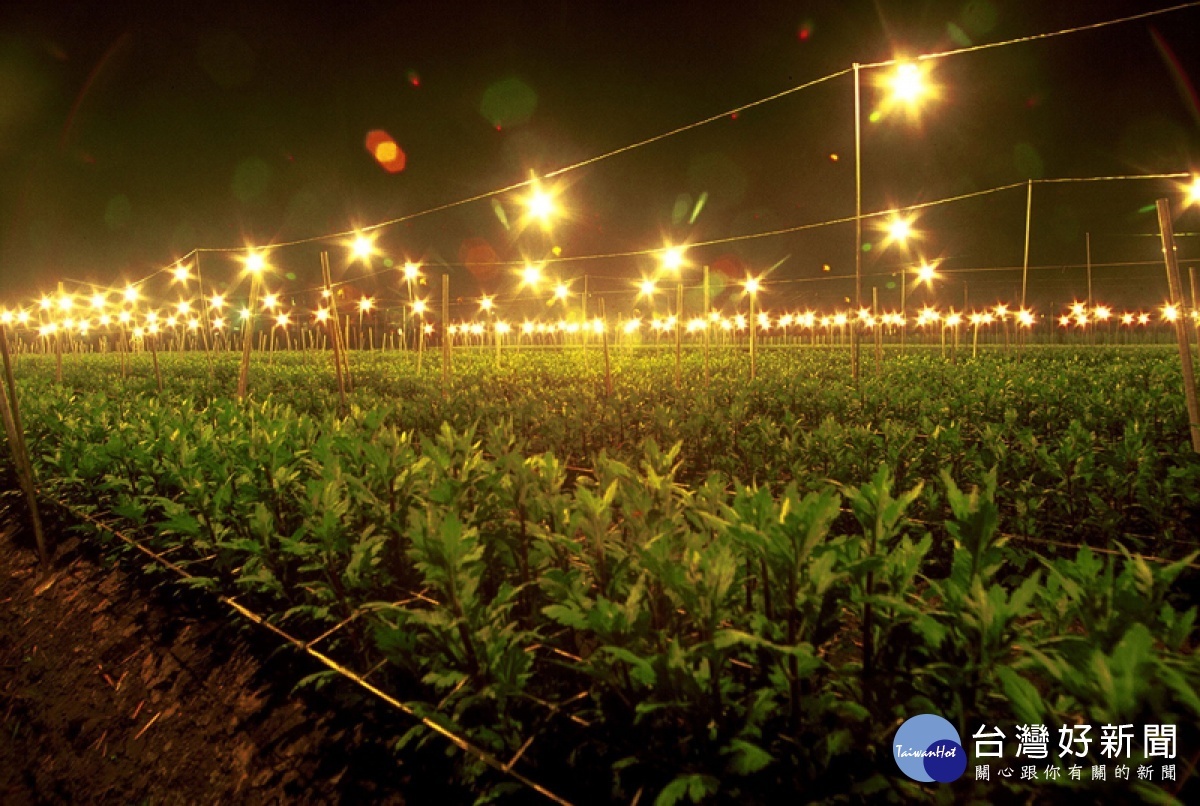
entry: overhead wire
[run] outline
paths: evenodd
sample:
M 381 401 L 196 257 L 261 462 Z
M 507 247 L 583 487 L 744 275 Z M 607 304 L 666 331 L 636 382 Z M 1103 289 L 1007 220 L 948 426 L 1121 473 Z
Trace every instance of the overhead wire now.
M 1086 32 L 1199 7 L 1200 0 L 1189 2 L 1112 19 L 999 41 L 922 54 L 909 58 L 895 58 L 858 64 L 859 70 L 892 66 L 903 62 L 933 60 Z M 852 67 L 836 71 L 733 108 L 570 164 L 543 174 L 543 178 L 555 178 L 596 163 L 704 126 L 738 113 L 761 106 L 851 73 Z M 538 181 L 537 176 L 401 216 L 352 229 L 284 241 L 261 247 L 275 249 L 348 237 L 361 233 L 374 232 L 398 224 L 518 190 Z M 204 253 L 229 253 L 244 252 L 247 247 L 195 247 L 184 259 Z M 170 269 L 163 267 L 132 283 L 135 287 Z M 734 236 L 729 239 L 715 239 L 698 245 L 726 243 L 743 236 Z M 809 225 L 809 228 L 856 219 L 850 217 L 837 222 Z M 1079 181 L 1097 181 L 1120 177 L 1097 177 Z M 640 250 L 628 254 L 645 254 L 658 250 Z M 800 231 L 796 229 L 786 229 L 779 232 Z M 920 209 L 919 205 L 902 209 Z M 750 237 L 768 237 L 767 233 Z M 1162 178 L 1179 174 L 1162 174 Z

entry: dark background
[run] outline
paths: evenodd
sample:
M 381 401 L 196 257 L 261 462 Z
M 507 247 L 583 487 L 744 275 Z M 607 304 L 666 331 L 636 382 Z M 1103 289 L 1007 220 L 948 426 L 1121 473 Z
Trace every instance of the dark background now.
M 1168 2 L 1013 2 L 607 3 L 563 2 L 286 4 L 254 3 L 44 5 L 7 13 L 0 25 L 0 291 L 13 306 L 62 280 L 117 284 L 145 276 L 195 249 L 266 245 L 364 226 L 495 189 L 681 126 L 863 62 L 1032 35 L 1165 7 Z M 1186 171 L 1198 165 L 1200 120 L 1196 96 L 1200 7 L 1116 26 L 941 59 L 932 68 L 940 93 L 913 121 L 895 113 L 871 122 L 882 95 L 863 72 L 863 210 L 870 212 L 1038 178 Z M 410 258 L 447 266 L 456 300 L 497 292 L 504 301 L 519 296 L 511 270 L 486 263 L 545 257 L 555 245 L 564 257 L 651 249 L 670 242 L 710 240 L 853 215 L 853 80 L 845 76 L 567 174 L 561 199 L 571 217 L 549 234 L 505 228 L 490 200 L 478 201 L 381 230 L 373 271 Z M 1159 304 L 1165 293 L 1153 201 L 1162 195 L 1183 202 L 1174 183 L 1141 181 L 1034 187 L 1030 300 L 1041 307 L 1084 295 L 1085 234 L 1090 233 L 1097 297 L 1124 308 Z M 961 303 L 966 278 L 972 305 L 1018 298 L 1024 234 L 1024 187 L 924 211 L 912 252 L 884 248 L 872 223 L 865 228 L 864 272 L 888 305 L 898 300 L 897 269 L 921 257 L 942 259 L 949 278 L 916 299 Z M 732 277 L 774 266 L 767 305 L 833 307 L 853 293 L 854 226 L 839 226 L 691 250 L 689 259 Z M 386 299 L 400 288 L 393 272 L 365 278 L 336 242 L 275 250 L 273 287 L 292 295 L 319 279 L 317 250 L 330 248 L 335 273 Z M 552 265 L 551 274 L 570 279 L 589 274 L 592 292 L 610 294 L 610 312 L 633 305 L 629 281 L 654 268 L 651 256 Z M 388 131 L 407 155 L 403 172 L 385 172 L 363 145 L 371 130 Z M 206 288 L 224 288 L 239 272 L 228 255 L 201 253 Z M 1197 257 L 1199 214 L 1177 209 L 1182 258 Z M 498 198 L 510 225 L 520 215 L 513 193 Z M 146 286 L 152 295 L 175 294 L 164 277 Z

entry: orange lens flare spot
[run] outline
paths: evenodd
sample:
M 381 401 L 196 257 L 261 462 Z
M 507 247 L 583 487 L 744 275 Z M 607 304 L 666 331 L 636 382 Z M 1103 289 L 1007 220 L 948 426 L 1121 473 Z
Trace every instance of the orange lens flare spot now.
M 366 137 L 365 144 L 366 149 L 385 171 L 391 173 L 399 173 L 406 167 L 407 157 L 402 149 L 387 131 L 377 129 L 369 132 Z

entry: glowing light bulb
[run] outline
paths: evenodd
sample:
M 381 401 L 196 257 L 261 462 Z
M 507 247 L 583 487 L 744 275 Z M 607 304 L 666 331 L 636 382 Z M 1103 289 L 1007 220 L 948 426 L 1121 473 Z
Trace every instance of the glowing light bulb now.
M 351 248 L 353 256 L 357 259 L 364 261 L 370 258 L 374 251 L 374 247 L 372 239 L 362 234 L 358 234 L 353 241 Z
M 893 98 L 897 101 L 907 104 L 915 104 L 927 91 L 921 69 L 914 63 L 909 62 L 897 65 L 896 69 L 889 81 Z
M 903 217 L 898 214 L 894 214 L 887 224 L 887 234 L 889 241 L 904 244 L 913 235 L 912 222 L 912 217 Z
M 535 292 L 543 277 L 541 268 L 532 264 L 527 263 L 521 271 L 521 286 L 529 286 L 535 290 Z
M 671 271 L 679 271 L 684 265 L 684 249 L 681 247 L 669 247 L 664 249 L 660 257 L 661 263 L 664 270 Z

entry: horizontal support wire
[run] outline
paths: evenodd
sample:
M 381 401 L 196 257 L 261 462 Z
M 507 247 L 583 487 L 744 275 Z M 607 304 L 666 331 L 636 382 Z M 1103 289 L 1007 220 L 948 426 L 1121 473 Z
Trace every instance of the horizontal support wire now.
M 906 59 L 893 59 L 857 64 L 704 118 L 547 172 L 543 178 L 555 178 L 605 160 L 727 118 L 731 115 L 760 106 L 861 70 L 867 70 L 895 66 Z M 1193 0 L 1172 6 L 1072 27 L 999 41 L 916 55 L 912 61 L 929 61 L 1081 33 L 1200 7 L 1200 0 Z M 348 238 L 367 232 L 372 232 L 429 215 L 512 192 L 533 185 L 537 177 L 521 181 L 359 228 L 300 238 L 268 245 L 262 248 L 276 248 Z M 245 253 L 247 246 L 235 247 L 196 247 L 172 264 L 155 270 L 145 277 L 130 284 L 136 287 L 169 270 L 175 265 L 203 253 L 217 254 Z M 1142 177 L 1095 177 L 1072 179 L 1034 179 L 1033 183 L 1111 180 L 1138 178 L 1172 178 L 1189 174 L 1156 174 Z M 747 237 L 766 237 L 762 234 L 715 240 L 707 243 L 727 243 Z M 901 209 L 912 210 L 929 205 L 916 205 Z M 842 221 L 853 221 L 856 217 L 850 217 Z M 1025 181 L 1013 186 L 1026 186 Z

